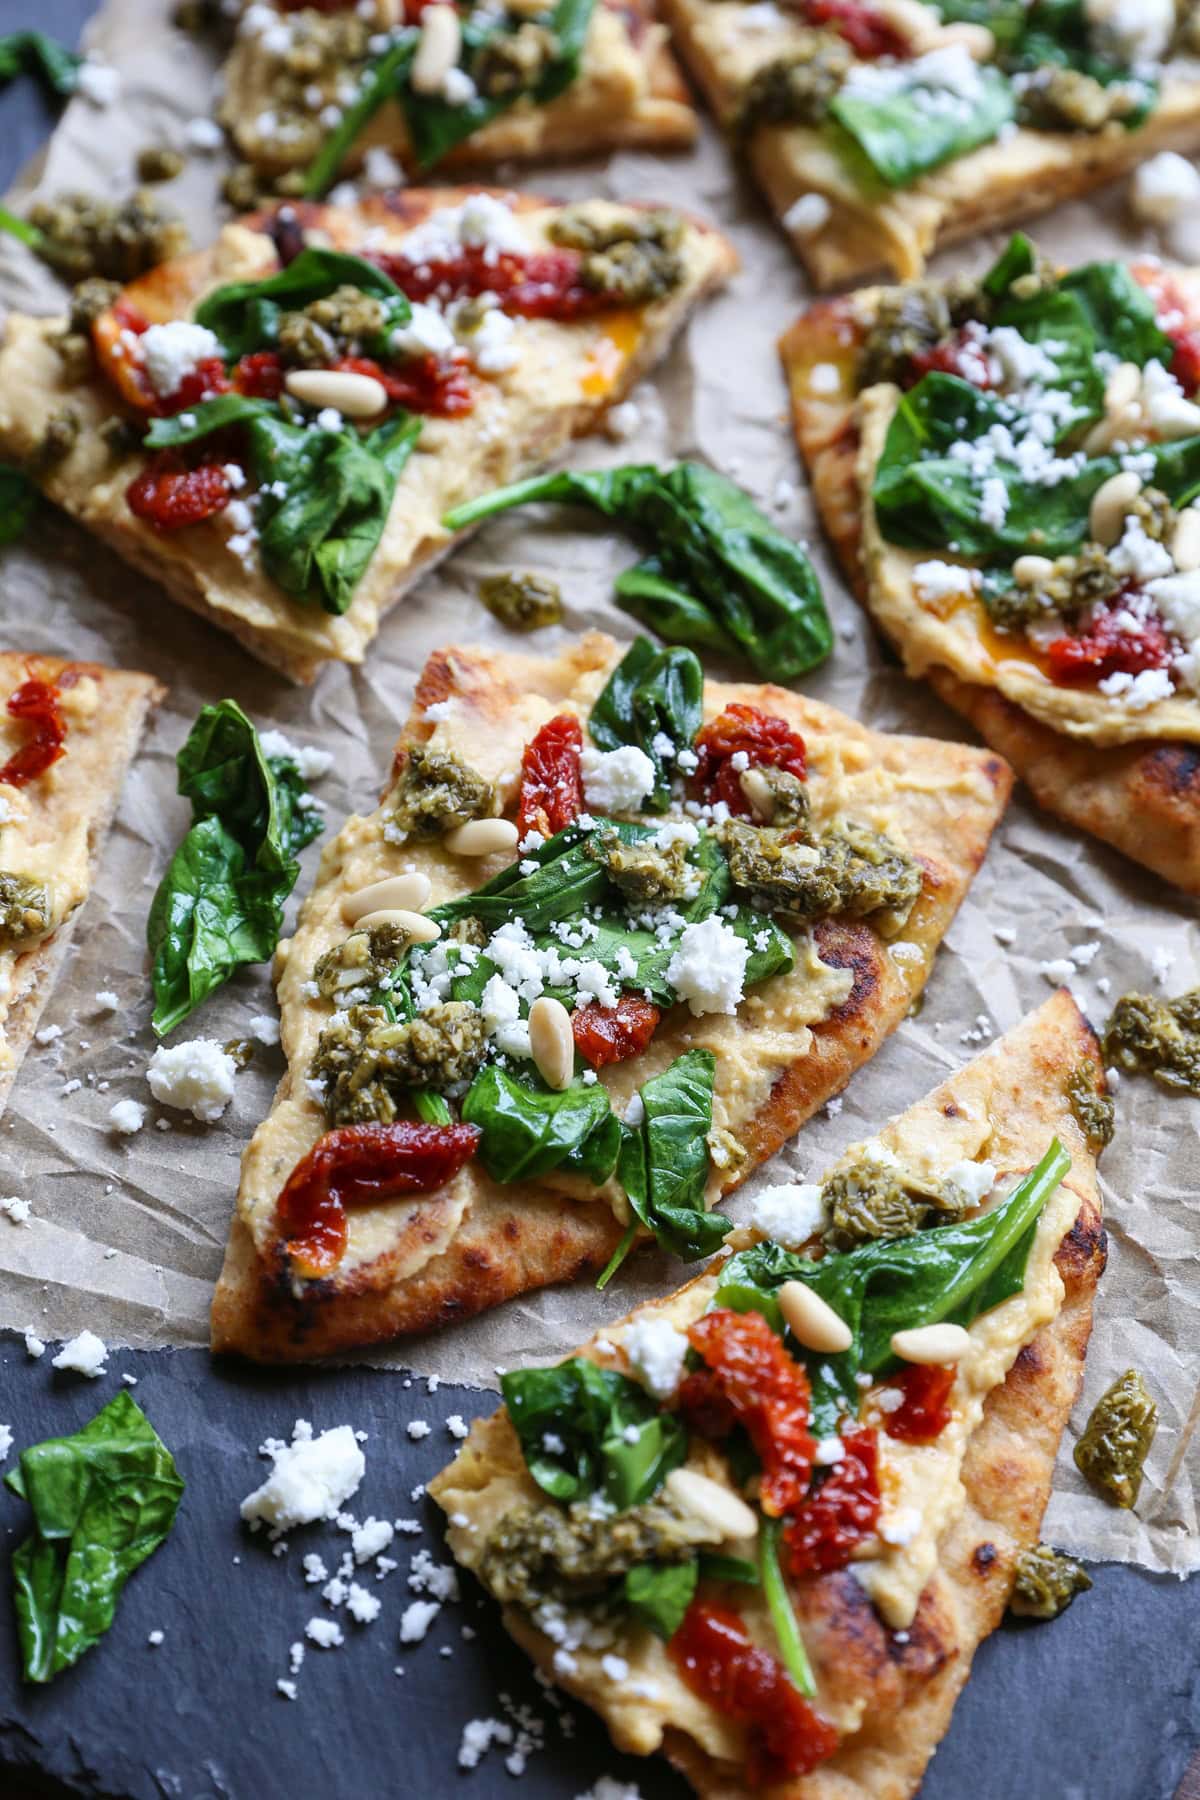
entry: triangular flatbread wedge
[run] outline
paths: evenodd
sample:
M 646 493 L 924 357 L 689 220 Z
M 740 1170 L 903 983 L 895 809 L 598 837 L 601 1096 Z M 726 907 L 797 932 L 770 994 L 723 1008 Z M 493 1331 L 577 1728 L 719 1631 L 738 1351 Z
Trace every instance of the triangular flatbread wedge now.
M 913 676 L 921 676 L 1005 755 L 1045 810 L 1098 836 L 1188 892 L 1200 892 L 1200 699 L 1195 664 L 1200 592 L 1187 536 L 1200 533 L 1190 470 L 1200 459 L 1199 360 L 1200 276 L 1147 264 L 1097 263 L 1061 276 L 1039 268 L 1024 295 L 1013 291 L 1000 258 L 995 294 L 983 283 L 868 290 L 813 306 L 781 340 L 796 432 L 824 524 L 852 585 Z M 1013 240 L 1014 271 L 1033 261 L 1026 240 Z M 1094 309 L 1103 294 L 1116 303 L 1114 329 Z M 1057 337 L 1038 347 L 1052 313 Z M 907 436 L 913 420 L 924 446 L 914 449 Z
M 245 1156 L 227 1260 L 213 1302 L 213 1346 L 264 1359 L 301 1358 L 455 1321 L 546 1284 L 599 1273 L 626 1238 L 637 1175 L 625 1162 L 665 1082 L 686 1148 L 668 1179 L 653 1148 L 641 1183 L 658 1240 L 693 1257 L 720 1240 L 704 1211 L 782 1143 L 868 1059 L 912 1005 L 1008 798 L 1010 775 L 1000 758 L 956 745 L 875 732 L 821 704 L 781 688 L 704 682 L 699 757 L 689 746 L 701 708 L 699 664 L 685 652 L 666 652 L 679 685 L 695 676 L 693 722 L 663 752 L 700 765 L 657 815 L 639 809 L 649 756 L 632 746 L 600 751 L 588 742 L 589 720 L 620 655 L 611 639 L 594 633 L 553 659 L 454 647 L 429 658 L 379 812 L 350 820 L 329 849 L 283 958 L 278 988 L 288 1071 Z M 394 905 L 397 890 L 355 895 L 403 874 L 433 884 L 426 900 L 444 935 L 403 962 L 408 992 L 453 1040 L 420 1051 L 452 1105 L 484 1132 L 471 1159 L 437 1192 L 347 1207 L 345 1249 L 317 1278 L 279 1199 L 299 1164 L 347 1123 L 412 1112 L 412 1070 L 381 1096 L 412 1034 L 361 1039 L 379 1012 L 345 1010 L 366 997 L 391 953 L 376 945 L 363 975 L 364 927 L 340 950 L 364 904 Z M 454 837 L 412 835 L 423 782 L 441 782 L 426 829 L 436 833 L 468 807 L 526 819 L 536 769 L 589 806 L 577 824 L 482 858 L 453 853 Z M 739 886 L 738 854 L 782 855 L 783 827 L 759 831 L 736 783 L 765 769 L 804 817 L 787 852 L 805 883 L 820 869 L 823 886 L 793 900 Z M 543 995 L 567 1024 L 569 1107 L 578 1127 L 547 1117 L 552 1099 L 522 1018 Z M 753 730 L 765 714 L 775 751 L 704 750 L 716 729 Z M 800 734 L 807 751 L 807 777 L 783 771 Z M 741 815 L 722 826 L 726 803 L 703 798 L 720 791 Z M 630 840 L 616 847 L 601 804 Z M 563 824 L 551 797 L 543 827 Z M 503 891 L 468 901 L 489 880 Z
M 921 0 L 803 7 L 747 6 L 739 0 L 664 0 L 673 42 L 719 120 L 730 128 L 811 280 L 818 289 L 840 288 L 884 268 L 903 281 L 921 276 L 928 258 L 946 245 L 1020 222 L 1124 175 L 1158 150 L 1193 150 L 1200 141 L 1200 71 L 1183 37 L 1169 43 L 1175 21 L 1150 8 L 1129 36 L 1101 52 L 1113 74 L 1123 64 L 1133 83 L 1107 89 L 1080 68 L 1081 46 L 1063 41 L 1060 67 L 1050 50 L 1056 32 L 1079 28 L 1074 11 L 1027 8 L 1029 41 L 1010 11 L 992 32 L 969 7 L 959 16 Z M 1156 64 L 1153 88 L 1126 66 Z M 1084 29 L 1100 39 L 1106 28 L 1096 23 Z
M 505 1603 L 505 1625 L 550 1677 L 599 1711 L 620 1750 L 666 1754 L 710 1800 L 761 1791 L 779 1800 L 909 1800 L 947 1726 L 978 1646 L 1003 1616 L 1019 1555 L 1036 1544 L 1061 1434 L 1079 1387 L 1105 1248 L 1093 1149 L 1075 1117 L 1067 1086 L 1103 1092 L 1099 1044 L 1069 995 L 1061 990 L 1010 1033 L 833 1165 L 821 1187 L 768 1190 L 725 1256 L 673 1297 L 640 1308 L 583 1347 L 594 1412 L 576 1406 L 579 1362 L 505 1377 L 507 1407 L 475 1425 L 455 1460 L 428 1488 L 447 1514 L 453 1554 Z M 882 1221 L 883 1170 L 912 1195 L 971 1191 L 966 1224 L 908 1221 L 909 1236 L 866 1238 L 813 1264 L 796 1251 L 853 1226 L 850 1173 L 877 1196 L 857 1217 Z M 946 1317 L 951 1282 L 960 1302 L 939 1365 L 901 1359 L 890 1345 L 895 1328 L 910 1359 L 932 1348 L 928 1321 Z M 1030 1216 L 1035 1220 L 1005 1284 L 991 1289 L 985 1263 Z M 836 1355 L 824 1347 L 814 1294 L 847 1330 L 851 1348 Z M 795 1406 L 820 1436 L 836 1388 L 837 1435 L 804 1444 Z M 734 1356 L 740 1345 L 757 1372 L 739 1389 Z M 703 1677 L 706 1666 L 726 1675 L 723 1704 Z M 769 1392 L 777 1412 L 754 1412 Z M 789 1614 L 801 1640 L 786 1642 Z
M 5 1103 L 64 960 L 118 802 L 126 771 L 137 749 L 150 712 L 166 691 L 150 676 L 52 656 L 0 651 L 0 1111 Z
M 0 455 L 30 467 L 46 493 L 171 593 L 293 679 L 310 681 L 326 661 L 360 662 L 386 613 L 454 540 L 441 521 L 450 508 L 554 460 L 574 437 L 599 428 L 607 411 L 656 363 L 694 305 L 735 268 L 733 248 L 713 230 L 681 213 L 598 201 L 573 205 L 473 188 L 407 190 L 344 207 L 304 203 L 224 228 L 212 249 L 166 263 L 113 295 L 90 283 L 76 300 L 73 330 L 60 319 L 10 318 L 0 355 Z
M 684 149 L 696 139 L 697 117 L 661 25 L 646 0 L 600 1 L 572 8 L 572 37 L 580 14 L 588 12 L 571 78 L 554 98 L 538 101 L 527 90 L 543 76 L 554 23 L 552 11 L 530 21 L 517 12 L 488 19 L 489 41 L 475 48 L 450 31 L 440 92 L 414 97 L 426 112 L 440 110 L 438 141 L 418 150 L 394 92 L 346 135 L 345 152 L 328 171 L 330 180 L 356 172 L 373 151 L 386 150 L 414 177 L 436 165 L 440 171 L 598 154 L 623 148 Z M 394 42 L 386 35 L 398 11 L 384 0 L 373 12 L 360 8 L 334 16 L 256 5 L 243 20 L 225 68 L 225 89 L 220 114 L 239 154 L 267 177 L 308 169 L 343 121 L 345 87 L 367 90 Z M 504 108 L 471 128 L 479 109 L 480 90 L 470 68 L 483 58 L 483 102 L 503 96 Z M 469 109 L 461 126 L 444 100 L 456 83 Z

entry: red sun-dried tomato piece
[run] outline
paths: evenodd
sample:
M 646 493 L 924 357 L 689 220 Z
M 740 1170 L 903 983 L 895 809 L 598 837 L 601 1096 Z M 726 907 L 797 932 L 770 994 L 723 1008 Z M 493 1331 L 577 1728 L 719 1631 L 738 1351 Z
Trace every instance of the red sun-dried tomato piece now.
M 1076 636 L 1064 636 L 1053 641 L 1046 650 L 1050 679 L 1064 683 L 1081 680 L 1097 680 L 1122 672 L 1134 675 L 1143 671 L 1167 667 L 1172 659 L 1173 644 L 1160 618 L 1150 611 L 1131 624 L 1125 612 L 1121 596 L 1096 611 L 1087 631 Z
M 1194 395 L 1200 386 L 1200 330 L 1180 330 L 1168 333 L 1172 347 L 1170 371 L 1188 395 Z
M 738 1423 L 744 1427 L 762 1464 L 760 1503 L 766 1513 L 777 1517 L 795 1510 L 805 1498 L 811 1481 L 816 1444 L 810 1429 L 811 1397 L 807 1372 L 789 1353 L 761 1313 L 719 1308 L 702 1316 L 688 1331 L 689 1341 L 706 1366 L 685 1378 L 680 1391 L 680 1409 L 700 1434 L 722 1438 Z
M 688 1687 L 717 1711 L 748 1729 L 747 1780 L 753 1788 L 810 1772 L 834 1753 L 839 1743 L 837 1732 L 796 1690 L 776 1656 L 753 1643 L 738 1613 L 695 1599 L 668 1645 L 671 1658 Z
M 143 334 L 149 329 L 151 321 L 136 305 L 122 294 L 113 302 L 112 314 L 120 328 L 138 336 Z
M 361 357 L 344 357 L 334 365 L 337 370 L 368 375 L 382 383 L 390 401 L 414 413 L 443 417 L 463 416 L 473 411 L 475 400 L 474 390 L 469 376 L 463 365 L 432 354 L 411 358 L 397 368 L 386 368 L 372 359 Z
M 232 379 L 234 389 L 243 395 L 270 400 L 278 399 L 283 390 L 284 368 L 279 354 L 270 350 L 244 354 L 233 368 Z
M 899 1389 L 904 1397 L 900 1406 L 886 1415 L 885 1428 L 888 1436 L 901 1441 L 919 1443 L 930 1442 L 938 1437 L 953 1415 L 947 1401 L 956 1377 L 955 1365 L 922 1365 L 912 1364 L 888 1378 L 889 1386 Z
M 576 1049 L 594 1069 L 627 1059 L 642 1052 L 650 1042 L 661 1016 L 660 1008 L 640 995 L 622 994 L 615 1008 L 606 1008 L 598 1002 L 590 1002 L 577 1008 L 570 1016 Z
M 193 370 L 183 377 L 179 385 L 168 395 L 156 397 L 152 410 L 159 416 L 174 416 L 205 399 L 230 391 L 231 384 L 226 375 L 223 360 L 219 357 L 204 358 Z
M 194 469 L 188 469 L 177 452 L 166 450 L 156 454 L 126 489 L 126 500 L 132 512 L 164 532 L 174 531 L 204 520 L 220 512 L 229 502 L 232 492 L 228 477 L 220 464 L 207 462 Z
M 980 328 L 966 327 L 929 350 L 915 352 L 910 360 L 911 377 L 909 385 L 914 385 L 924 374 L 934 371 L 952 374 L 983 390 L 993 388 L 992 371 L 979 339 Z
M 769 766 L 783 770 L 803 780 L 806 774 L 806 750 L 804 741 L 785 720 L 736 701 L 700 730 L 694 744 L 699 761 L 689 783 L 693 795 L 709 802 L 724 801 L 732 813 L 749 816 L 751 808 L 741 787 L 740 775 L 745 768 Z M 741 768 L 734 766 L 733 757 L 746 759 Z
M 842 1460 L 833 1465 L 813 1494 L 799 1507 L 788 1522 L 784 1533 L 793 1573 L 799 1576 L 835 1570 L 847 1564 L 855 1547 L 874 1533 L 881 1508 L 876 1431 L 864 1427 L 844 1430 L 840 1433 L 844 1454 Z
M 65 754 L 66 724 L 59 709 L 60 689 L 57 685 L 32 676 L 16 688 L 7 701 L 7 711 L 10 716 L 32 727 L 31 737 L 0 767 L 0 782 L 20 788 L 42 774 Z
M 494 293 L 506 315 L 571 320 L 628 304 L 623 296 L 586 287 L 581 280 L 582 257 L 576 252 L 561 250 L 498 254 L 486 247 L 466 247 L 452 257 L 412 260 L 402 253 L 376 253 L 370 257 L 411 300 L 448 300 Z
M 857 0 L 807 0 L 804 12 L 807 22 L 815 26 L 828 25 L 837 32 L 859 57 L 870 60 L 886 57 L 908 60 L 914 54 L 909 40 L 873 8 L 859 4 Z
M 572 823 L 584 809 L 581 770 L 582 732 L 579 720 L 572 714 L 559 714 L 542 726 L 524 749 L 518 810 L 518 830 L 522 840 L 529 831 L 537 831 L 547 839 Z
M 293 1170 L 279 1196 L 276 1216 L 295 1272 L 312 1279 L 329 1273 L 343 1256 L 348 1234 L 346 1209 L 408 1194 L 432 1192 L 454 1177 L 474 1153 L 482 1134 L 478 1127 L 468 1124 L 440 1125 L 400 1122 L 346 1126 L 326 1132 Z

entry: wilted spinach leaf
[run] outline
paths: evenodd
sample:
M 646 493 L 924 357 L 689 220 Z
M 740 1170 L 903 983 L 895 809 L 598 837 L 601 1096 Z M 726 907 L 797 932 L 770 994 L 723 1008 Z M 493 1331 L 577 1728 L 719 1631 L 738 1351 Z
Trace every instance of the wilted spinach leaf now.
M 340 285 L 352 286 L 384 303 L 385 323 L 381 342 L 365 346 L 371 354 L 386 353 L 386 341 L 392 330 L 408 322 L 412 311 L 407 297 L 379 267 L 355 255 L 308 244 L 284 269 L 269 277 L 226 284 L 214 290 L 195 308 L 195 322 L 212 330 L 220 340 L 226 360 L 231 363 L 243 355 L 276 345 L 280 320 L 286 311 L 297 311 L 332 294 Z
M 516 1080 L 495 1064 L 486 1065 L 477 1075 L 462 1104 L 462 1119 L 482 1129 L 479 1155 L 490 1177 L 501 1182 L 537 1179 L 558 1168 L 583 1175 L 599 1186 L 614 1172 L 620 1145 L 620 1124 L 612 1112 L 606 1088 L 599 1084 L 585 1085 L 580 1082 L 559 1093 L 533 1084 L 533 1078 Z
M 1015 118 L 1015 102 L 1012 87 L 1004 75 L 990 65 L 977 67 L 978 94 L 967 101 L 955 89 L 932 79 L 927 65 L 921 59 L 899 67 L 906 75 L 905 85 L 886 93 L 861 91 L 852 80 L 833 97 L 828 110 L 879 180 L 892 189 L 905 187 L 929 171 L 995 138 L 999 130 Z
M 694 1558 L 680 1563 L 648 1563 L 635 1565 L 627 1570 L 622 1581 L 621 1600 L 636 1619 L 663 1640 L 669 1640 L 679 1628 L 695 1593 L 700 1572 L 700 1563 Z
M 664 1071 L 640 1087 L 645 1116 L 638 1128 L 625 1127 L 617 1172 L 637 1219 L 652 1231 L 659 1245 L 688 1262 L 712 1254 L 732 1227 L 725 1215 L 705 1210 L 705 1190 L 709 1166 L 707 1134 L 711 1127 L 715 1057 L 711 1051 L 693 1048 L 679 1057 Z M 629 1232 L 616 1256 L 620 1258 L 632 1239 Z
M 638 636 L 615 669 L 592 708 L 588 722 L 589 735 L 600 750 L 612 750 L 631 743 L 642 749 L 655 765 L 655 787 L 644 803 L 647 811 L 664 812 L 669 804 L 670 762 L 655 745 L 665 735 L 676 749 L 689 749 L 702 721 L 703 671 L 693 651 L 680 647 L 658 650 L 645 637 Z
M 678 1414 L 659 1411 L 658 1403 L 636 1382 L 615 1370 L 603 1369 L 584 1358 L 575 1357 L 555 1367 L 509 1372 L 499 1380 L 503 1396 L 532 1478 L 546 1492 L 565 1505 L 598 1494 L 621 1512 L 650 1499 L 687 1455 L 687 1432 Z
M 0 546 L 16 541 L 22 534 L 29 521 L 38 500 L 38 489 L 20 469 L 0 463 Z
M 83 59 L 45 34 L 34 30 L 23 30 L 0 37 L 0 88 L 20 74 L 29 74 L 38 78 L 58 96 L 67 97 L 76 89 L 79 68 Z

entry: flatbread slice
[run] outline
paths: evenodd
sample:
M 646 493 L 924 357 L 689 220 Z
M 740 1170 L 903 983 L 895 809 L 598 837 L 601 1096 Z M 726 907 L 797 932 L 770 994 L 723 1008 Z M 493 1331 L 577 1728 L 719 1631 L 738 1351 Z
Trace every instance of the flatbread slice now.
M 592 11 L 577 76 L 556 99 L 540 104 L 523 97 L 438 160 L 439 170 L 481 169 L 511 160 L 534 162 L 633 148 L 685 148 L 695 141 L 698 119 L 667 42 L 667 32 L 645 0 L 599 0 Z M 241 157 L 271 177 L 307 166 L 330 130 L 320 114 L 339 103 L 347 79 L 358 85 L 379 53 L 369 40 L 389 19 L 303 17 L 259 5 L 242 25 L 225 68 L 225 92 L 219 113 Z M 352 174 L 374 150 L 387 150 L 414 176 L 420 170 L 401 107 L 388 99 L 355 135 L 339 173 Z M 298 51 L 308 64 L 302 76 L 294 71 Z M 513 16 L 514 34 L 522 21 Z
M 212 249 L 168 263 L 131 284 L 91 327 L 112 377 L 100 374 L 86 344 L 59 319 L 10 318 L 0 356 L 0 455 L 32 465 L 45 492 L 186 606 L 229 631 L 254 654 L 297 681 L 311 681 L 326 661 L 361 662 L 385 614 L 455 541 L 440 522 L 450 507 L 554 461 L 574 437 L 599 429 L 608 410 L 658 361 L 694 306 L 737 266 L 733 248 L 710 227 L 682 215 L 594 200 L 579 207 L 474 187 L 401 191 L 347 207 L 305 204 L 224 228 Z M 345 472 L 340 450 L 314 475 L 297 451 L 281 476 L 235 433 L 147 455 L 137 442 L 153 409 L 157 431 L 183 432 L 222 383 L 276 410 L 280 380 L 348 363 L 356 380 L 390 382 L 382 425 L 347 426 L 337 407 L 288 405 L 310 432 L 349 431 L 356 469 Z M 171 328 L 218 288 L 275 277 L 299 254 L 327 258 L 322 320 L 279 301 L 274 322 L 242 314 L 219 343 L 174 331 L 152 342 L 162 396 L 146 378 L 145 321 Z M 355 312 L 344 296 L 375 270 L 418 298 L 410 327 L 376 341 L 355 335 Z M 421 429 L 364 469 L 357 447 L 365 431 L 394 432 L 410 413 Z M 182 455 L 204 470 L 195 503 L 176 513 L 172 472 Z M 569 218 L 574 242 L 590 234 L 619 243 L 605 264 L 551 237 Z M 582 285 L 620 262 L 620 253 L 638 259 L 638 269 L 612 275 L 621 292 Z M 163 486 L 131 510 L 131 487 L 161 466 Z M 338 251 L 361 257 L 368 274 L 327 260 Z M 621 296 L 637 290 L 659 294 L 634 305 Z M 116 426 L 137 424 L 133 450 Z M 54 436 L 68 414 L 67 451 Z M 363 551 L 364 509 L 375 528 Z
M 924 679 L 1008 759 L 1044 810 L 1088 831 L 1189 893 L 1200 892 L 1200 704 L 1185 662 L 1191 636 L 1184 618 L 1167 613 L 1171 690 L 1155 700 L 1107 676 L 1057 681 L 1044 648 L 1064 626 L 1051 608 L 1036 646 L 1014 630 L 995 629 L 980 594 L 981 557 L 891 543 L 883 534 L 872 499 L 875 476 L 901 391 L 889 382 L 870 383 L 864 360 L 875 324 L 904 306 L 905 290 L 873 288 L 809 308 L 781 339 L 795 429 L 824 526 L 853 588 L 913 675 Z M 1140 369 L 1126 358 L 1134 389 L 1150 375 L 1177 410 L 1175 424 L 1154 423 L 1140 401 L 1118 429 L 1128 433 L 1134 455 L 1170 444 L 1172 455 L 1185 455 L 1200 422 L 1185 357 L 1200 321 L 1200 283 L 1194 270 L 1166 273 L 1156 265 L 1097 264 L 1129 284 L 1125 303 L 1147 306 L 1169 327 L 1164 361 L 1179 371 L 1180 381 L 1154 356 Z M 1091 489 L 1120 465 L 1091 433 L 1111 431 L 1116 416 L 1101 395 L 1097 423 L 1084 422 L 1063 452 L 1085 437 L 1099 461 Z M 936 341 L 921 339 L 922 354 L 951 371 L 971 326 L 958 323 Z M 1150 593 L 1157 578 L 1181 575 L 1170 554 L 1151 548 L 1141 570 L 1118 578 Z M 993 568 L 1017 566 L 1011 548 L 990 559 Z M 1131 515 L 1118 530 L 1137 533 Z M 1154 492 L 1157 477 L 1150 471 L 1145 486 Z M 979 343 L 989 356 L 986 328 Z M 1183 500 L 1177 516 L 1191 518 Z
M 975 1317 L 946 1398 L 942 1426 L 918 1444 L 892 1436 L 887 1427 L 909 1403 L 905 1364 L 874 1362 L 859 1414 L 877 1458 L 880 1510 L 857 1526 L 853 1559 L 841 1567 L 825 1528 L 824 1574 L 789 1567 L 790 1527 L 783 1528 L 783 1567 L 816 1685 L 812 1706 L 826 1737 L 808 1720 L 811 1772 L 768 1770 L 761 1789 L 779 1800 L 904 1800 L 914 1795 L 970 1671 L 973 1654 L 1004 1614 L 1018 1554 L 1036 1544 L 1061 1434 L 1079 1387 L 1105 1248 L 1094 1156 L 1064 1091 L 1073 1076 L 1104 1085 L 1098 1042 L 1068 994 L 1061 990 L 1006 1036 L 835 1164 L 830 1176 L 892 1157 L 902 1179 L 935 1182 L 979 1170 L 984 1218 L 1002 1205 L 1056 1137 L 1069 1154 L 1070 1169 L 1040 1213 L 1019 1292 Z M 428 1487 L 449 1518 L 448 1541 L 456 1558 L 505 1600 L 504 1623 L 546 1675 L 600 1712 L 619 1749 L 645 1754 L 661 1749 L 707 1800 L 755 1792 L 765 1757 L 754 1730 L 731 1720 L 686 1681 L 666 1642 L 620 1608 L 622 1566 L 698 1551 L 751 1557 L 766 1528 L 754 1515 L 718 1526 L 671 1477 L 655 1498 L 588 1527 L 586 1496 L 567 1509 L 536 1484 L 525 1457 L 539 1452 L 542 1477 L 558 1468 L 553 1407 L 536 1418 L 543 1442 L 521 1442 L 506 1408 L 477 1423 L 455 1459 Z M 582 1348 L 583 1358 L 653 1389 L 649 1407 L 687 1420 L 686 1469 L 729 1489 L 734 1483 L 722 1433 L 704 1422 L 679 1353 L 679 1338 L 710 1309 L 724 1276 L 724 1256 L 675 1296 L 640 1308 Z M 721 1606 L 773 1657 L 779 1646 L 761 1587 L 726 1581 L 704 1561 L 680 1642 L 690 1641 L 696 1607 Z M 832 1196 L 827 1175 L 817 1212 L 797 1221 L 793 1241 L 814 1243 Z M 585 1578 L 602 1562 L 609 1607 L 590 1611 Z M 519 1374 L 505 1390 L 525 1408 L 536 1402 Z M 734 1251 L 768 1240 L 755 1225 L 738 1234 Z M 597 1532 L 625 1550 L 597 1551 Z M 894 1382 L 906 1396 L 898 1409 L 886 1391 Z M 819 1356 L 807 1356 L 809 1379 L 819 1380 Z M 804 1522 L 808 1498 L 789 1516 Z M 843 1414 L 840 1448 L 852 1430 Z M 582 1430 L 572 1417 L 558 1431 Z M 869 1333 L 870 1291 L 862 1315 Z
M 994 102 L 970 70 L 972 59 L 987 67 L 996 57 L 995 37 L 977 24 L 943 23 L 937 7 L 914 0 L 882 0 L 876 5 L 803 9 L 745 5 L 742 0 L 663 0 L 675 46 L 718 119 L 733 129 L 774 212 L 817 289 L 844 287 L 884 268 L 900 281 L 918 278 L 932 254 L 947 245 L 1020 222 L 1123 176 L 1157 150 L 1193 151 L 1200 142 L 1200 66 L 1183 54 L 1173 55 L 1158 70 L 1157 100 L 1142 123 L 1073 130 L 1011 125 L 1012 109 L 1001 102 L 990 127 L 976 128 Z M 935 138 L 948 112 L 962 124 L 965 147 L 922 173 L 900 173 L 890 186 L 832 115 L 820 115 L 841 81 L 860 86 L 869 103 L 891 98 L 879 84 L 925 57 L 934 98 L 929 118 L 889 124 L 881 114 L 874 126 L 888 154 Z M 775 78 L 765 122 L 749 128 L 740 123 L 755 79 L 810 55 L 819 28 L 818 61 L 837 58 L 832 84 L 805 81 L 789 102 L 786 79 Z M 1151 60 L 1161 62 L 1164 45 L 1159 42 Z M 803 110 L 815 93 L 817 112 Z M 854 69 L 842 68 L 855 51 Z
M 69 948 L 75 924 L 86 901 L 127 770 L 139 744 L 149 713 L 166 692 L 151 676 L 51 656 L 0 651 L 0 1111 L 6 1101 Z M 63 754 L 40 766 L 57 742 Z
M 493 1181 L 477 1158 L 434 1194 L 351 1208 L 346 1255 L 322 1280 L 298 1279 L 279 1217 L 279 1196 L 296 1167 L 332 1125 L 328 1086 L 313 1085 L 314 1056 L 335 1008 L 313 985 L 317 960 L 345 939 L 358 890 L 411 869 L 429 876 L 432 906 L 456 899 L 506 868 L 512 850 L 481 860 L 451 854 L 441 838 L 397 840 L 392 815 L 407 786 L 413 750 L 459 759 L 495 788 L 495 805 L 511 818 L 526 748 L 551 720 L 586 721 L 620 654 L 611 638 L 591 634 L 556 657 L 541 658 L 462 647 L 436 652 L 425 666 L 380 811 L 350 821 L 324 855 L 320 876 L 282 953 L 278 989 L 288 1071 L 244 1158 L 228 1253 L 212 1307 L 212 1345 L 266 1361 L 302 1358 L 454 1322 L 545 1284 L 598 1274 L 623 1238 L 630 1216 L 624 1188 L 555 1171 L 531 1180 Z M 631 1055 L 598 1067 L 598 1077 L 617 1115 L 687 1052 L 713 1054 L 715 1071 L 704 1204 L 710 1206 L 776 1149 L 866 1061 L 912 1006 L 1006 802 L 1011 778 L 999 757 L 953 744 L 883 734 L 787 689 L 706 682 L 702 707 L 709 722 L 733 703 L 762 711 L 802 734 L 808 753 L 807 791 L 814 829 L 847 818 L 884 835 L 909 861 L 914 877 L 905 920 L 828 915 L 792 932 L 794 963 L 733 997 L 669 1004 L 690 983 L 672 975 L 654 1035 Z M 572 912 L 552 927 L 552 940 L 586 949 L 592 925 Z M 715 982 L 726 947 L 719 935 L 702 950 L 700 981 Z M 617 953 L 609 959 L 634 999 L 652 991 Z M 671 961 L 684 918 L 667 903 L 663 962 Z M 765 915 L 749 931 L 765 953 L 776 929 Z M 502 1036 L 515 1071 L 530 1067 Z M 421 982 L 437 982 L 437 966 L 421 964 Z M 500 1018 L 503 993 L 482 1000 Z M 580 999 L 595 969 L 577 975 Z

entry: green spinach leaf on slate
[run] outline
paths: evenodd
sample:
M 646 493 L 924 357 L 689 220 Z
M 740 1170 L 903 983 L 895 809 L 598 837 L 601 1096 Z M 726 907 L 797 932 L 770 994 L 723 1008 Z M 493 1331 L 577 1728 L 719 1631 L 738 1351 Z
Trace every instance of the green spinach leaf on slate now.
M 0 89 L 19 74 L 29 74 L 38 78 L 57 95 L 65 98 L 75 91 L 83 58 L 43 33 L 35 30 L 24 30 L 0 36 Z
M 667 759 L 656 746 L 665 735 L 676 749 L 689 749 L 702 722 L 703 672 L 695 653 L 681 646 L 659 651 L 648 639 L 638 636 L 615 669 L 588 715 L 588 730 L 593 742 L 606 752 L 630 744 L 642 749 L 655 766 L 655 787 L 645 801 L 646 811 L 665 812 L 668 806 L 673 757 Z
M 671 1471 L 686 1459 L 688 1438 L 679 1415 L 660 1411 L 658 1404 L 637 1382 L 614 1370 L 602 1369 L 585 1358 L 575 1357 L 555 1367 L 509 1372 L 499 1383 L 528 1468 L 535 1482 L 555 1500 L 567 1504 L 599 1495 L 621 1512 L 654 1497 Z

